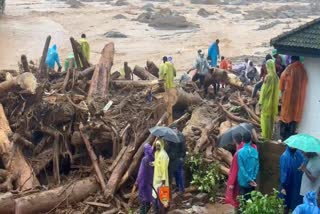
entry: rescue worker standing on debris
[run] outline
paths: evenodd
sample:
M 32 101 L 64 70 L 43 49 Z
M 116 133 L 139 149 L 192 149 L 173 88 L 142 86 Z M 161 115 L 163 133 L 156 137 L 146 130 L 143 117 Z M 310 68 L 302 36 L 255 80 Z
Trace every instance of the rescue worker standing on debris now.
M 167 57 L 165 55 L 163 58 L 163 63 L 160 68 L 160 79 L 165 81 L 164 82 L 165 90 L 167 91 L 168 89 L 175 88 L 174 79 L 176 75 L 176 70 L 173 64 L 169 62 Z
M 218 39 L 213 43 L 212 43 L 208 50 L 208 56 L 210 57 L 211 61 L 211 66 L 213 67 L 217 67 L 217 62 L 220 55 L 219 44 L 219 39 Z
M 154 165 L 154 169 L 153 186 L 156 191 L 158 191 L 159 187 L 164 186 L 169 186 L 168 165 L 169 167 L 169 157 L 167 153 L 164 148 L 165 147 L 164 140 L 160 139 L 156 142 L 156 148 Z M 159 200 L 157 195 L 154 190 L 152 194 L 153 198 L 156 200 L 156 205 L 155 207 L 156 213 L 165 213 L 165 208 Z
M 90 46 L 86 38 L 86 36 L 87 35 L 83 34 L 82 33 L 81 38 L 79 41 L 80 44 L 82 49 L 82 52 L 89 63 L 90 55 Z
M 283 141 L 285 140 L 295 133 L 297 124 L 301 121 L 306 93 L 306 88 L 308 79 L 307 78 L 307 74 L 305 69 L 298 56 L 291 56 L 291 63 L 281 75 L 280 82 L 279 86 L 282 93 L 281 120 L 280 125 L 280 133 Z
M 261 120 L 262 138 L 266 140 L 270 140 L 272 137 L 275 120 L 278 113 L 279 95 L 280 95 L 279 84 L 279 79 L 276 73 L 275 65 L 274 60 L 271 59 L 266 62 L 267 73 L 267 77 L 266 75 L 265 80 L 262 86 L 259 102 L 261 106 Z
M 184 194 L 184 185 L 183 170 L 184 160 L 186 156 L 186 151 L 185 138 L 181 132 L 176 128 L 178 127 L 172 127 L 172 129 L 176 131 L 178 136 L 179 136 L 180 142 L 177 143 L 173 142 L 168 142 L 167 140 L 166 149 L 167 153 L 170 159 L 169 168 L 169 180 L 172 187 L 172 182 L 175 177 L 176 184 L 176 188 L 177 187 L 180 194 Z
M 58 66 L 60 71 L 62 67 L 62 65 L 61 67 L 59 56 L 57 51 L 57 47 L 55 44 L 50 48 L 49 48 L 46 59 L 46 64 L 48 68 L 49 69 L 54 70 L 55 64 L 55 62 Z
M 205 57 L 204 53 L 201 51 L 199 52 L 198 50 L 198 54 L 199 54 L 197 57 L 193 67 L 190 69 L 189 69 L 187 73 L 189 74 L 192 70 L 196 69 L 196 72 L 192 78 L 193 83 L 194 82 L 198 80 L 200 81 L 200 88 L 202 88 L 204 87 L 204 83 L 205 75 L 209 72 L 210 66 L 206 58 Z

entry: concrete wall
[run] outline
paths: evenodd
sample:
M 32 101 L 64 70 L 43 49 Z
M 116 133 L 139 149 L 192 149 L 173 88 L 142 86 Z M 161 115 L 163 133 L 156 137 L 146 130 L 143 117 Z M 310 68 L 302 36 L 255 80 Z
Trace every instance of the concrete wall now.
M 305 58 L 305 68 L 307 71 L 308 76 L 307 93 L 305 102 L 304 109 L 303 117 L 298 129 L 298 133 L 306 133 L 314 136 L 320 139 L 320 58 Z

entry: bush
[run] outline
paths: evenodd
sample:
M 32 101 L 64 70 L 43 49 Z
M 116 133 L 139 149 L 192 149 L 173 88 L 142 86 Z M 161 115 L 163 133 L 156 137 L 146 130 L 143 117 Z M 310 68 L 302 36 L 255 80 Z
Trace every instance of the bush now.
M 190 172 L 192 175 L 192 179 L 191 184 L 192 184 L 198 187 L 199 191 L 206 193 L 209 195 L 209 200 L 213 202 L 216 198 L 216 194 L 221 186 L 222 186 L 223 182 L 225 179 L 224 175 L 222 175 L 220 171 L 220 167 L 215 163 L 211 163 L 209 164 L 205 162 L 204 161 L 201 155 L 190 155 L 187 159 L 186 164 L 187 168 Z
M 243 214 L 267 214 L 284 213 L 284 209 L 285 207 L 283 203 L 283 200 L 278 198 L 278 193 L 275 189 L 272 195 L 264 195 L 260 192 L 256 191 L 251 192 L 251 199 L 250 199 L 246 201 L 243 196 L 239 196 L 240 204 L 240 212 Z

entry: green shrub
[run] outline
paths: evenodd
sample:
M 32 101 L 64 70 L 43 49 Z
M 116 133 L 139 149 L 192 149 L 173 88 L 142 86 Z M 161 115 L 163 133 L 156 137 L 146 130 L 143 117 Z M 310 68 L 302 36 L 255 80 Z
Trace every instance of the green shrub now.
M 284 209 L 285 207 L 283 204 L 283 200 L 278 198 L 278 193 L 275 189 L 272 195 L 264 195 L 260 192 L 256 191 L 251 192 L 251 199 L 250 199 L 246 201 L 243 196 L 239 196 L 240 204 L 240 212 L 243 214 L 269 214 L 284 213 Z
M 223 182 L 225 179 L 224 175 L 221 174 L 219 166 L 215 163 L 206 163 L 201 156 L 202 155 L 191 155 L 187 157 L 186 165 L 188 169 L 192 175 L 192 179 L 191 184 L 192 184 L 198 187 L 199 191 L 206 193 L 209 195 L 209 200 L 213 202 L 216 198 L 216 194 L 221 186 L 222 186 Z

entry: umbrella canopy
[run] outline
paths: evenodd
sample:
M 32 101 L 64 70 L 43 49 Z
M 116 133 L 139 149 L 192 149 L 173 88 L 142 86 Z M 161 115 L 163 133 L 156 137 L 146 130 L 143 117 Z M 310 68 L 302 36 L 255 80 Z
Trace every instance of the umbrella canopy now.
M 251 124 L 247 123 L 243 123 L 231 128 L 221 135 L 218 139 L 218 143 L 219 147 L 223 147 L 234 143 L 233 139 L 234 139 L 235 134 L 240 133 L 242 136 L 245 132 L 249 132 L 251 133 L 254 126 Z
M 298 134 L 290 137 L 286 140 L 283 142 L 286 144 L 290 147 L 298 149 L 305 152 L 314 152 L 319 153 L 320 151 L 320 140 L 310 135 L 306 134 Z
M 151 134 L 157 137 L 160 137 L 167 141 L 173 142 L 176 143 L 180 143 L 181 141 L 179 137 L 177 132 L 176 131 L 172 129 L 167 127 L 156 126 L 150 129 L 149 130 Z

